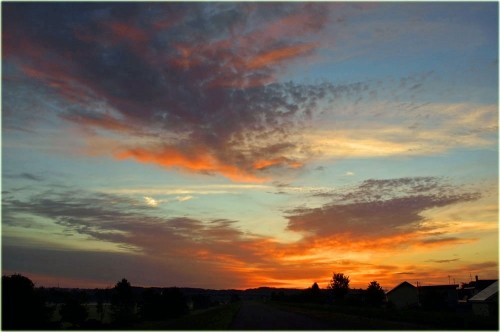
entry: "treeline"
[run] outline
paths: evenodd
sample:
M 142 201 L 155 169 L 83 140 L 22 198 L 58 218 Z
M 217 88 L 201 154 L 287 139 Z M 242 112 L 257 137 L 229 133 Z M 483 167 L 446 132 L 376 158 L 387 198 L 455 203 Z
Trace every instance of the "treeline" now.
M 342 273 L 334 273 L 326 289 L 321 289 L 316 282 L 310 287 L 299 293 L 287 295 L 282 291 L 273 291 L 271 294 L 271 301 L 277 301 L 303 303 L 329 304 L 334 303 L 340 304 L 359 305 L 380 306 L 385 303 L 385 293 L 382 287 L 377 281 L 373 281 L 368 284 L 366 289 L 349 289 L 350 278 Z
M 373 281 L 363 290 L 349 288 L 349 277 L 341 273 L 334 273 L 327 288 L 321 290 L 317 283 L 304 290 L 260 288 L 243 291 L 225 290 L 220 291 L 169 287 L 171 288 L 146 288 L 134 287 L 125 279 L 119 280 L 113 288 L 86 290 L 35 287 L 32 281 L 27 277 L 17 274 L 2 277 L 2 329 L 12 330 L 19 329 L 27 330 L 40 329 L 115 329 L 128 328 L 145 321 L 168 320 L 183 316 L 193 310 L 204 309 L 224 303 L 240 301 L 241 297 L 248 300 L 266 300 L 324 304 L 329 303 L 359 304 L 381 306 L 385 299 L 385 294 L 378 282 Z
M 134 288 L 126 279 L 122 279 L 112 288 L 108 289 L 82 290 L 75 289 L 71 290 L 36 288 L 30 278 L 17 274 L 9 276 L 2 276 L 2 330 L 13 330 L 56 329 L 66 328 L 73 329 L 115 329 L 128 328 L 141 321 L 166 320 L 183 316 L 191 310 L 203 309 L 220 304 L 206 295 L 200 294 L 193 295 L 188 300 L 179 288 Z M 233 301 L 239 300 L 237 296 L 232 296 Z M 89 315 L 92 309 L 94 315 Z

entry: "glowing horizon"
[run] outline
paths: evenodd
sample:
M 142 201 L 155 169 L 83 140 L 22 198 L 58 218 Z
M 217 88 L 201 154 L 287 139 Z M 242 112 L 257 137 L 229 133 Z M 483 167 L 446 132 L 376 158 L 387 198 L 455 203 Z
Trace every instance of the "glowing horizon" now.
M 244 289 L 264 286 L 306 288 L 316 282 L 324 289 L 334 272 L 349 275 L 352 288 L 365 288 L 375 279 L 387 290 L 403 281 L 422 284 L 447 284 L 450 277 L 460 284 L 477 275 L 482 279 L 498 279 L 498 3 L 193 3 L 2 3 L 2 231 L 3 273 L 22 273 L 41 286 L 108 287 L 125 277 L 135 286 Z

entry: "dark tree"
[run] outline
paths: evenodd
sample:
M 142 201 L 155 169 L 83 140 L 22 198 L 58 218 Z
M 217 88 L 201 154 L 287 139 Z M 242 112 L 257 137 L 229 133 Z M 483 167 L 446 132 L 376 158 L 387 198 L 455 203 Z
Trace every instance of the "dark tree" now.
M 349 277 L 345 275 L 342 273 L 334 273 L 331 280 L 330 279 L 330 284 L 328 285 L 328 289 L 332 291 L 334 298 L 335 301 L 342 301 L 345 297 L 348 292 L 349 288 Z
M 372 281 L 368 286 L 366 292 L 366 297 L 367 301 L 369 304 L 378 306 L 382 304 L 385 298 L 385 292 L 377 281 Z
M 51 312 L 45 305 L 45 300 L 36 290 L 33 283 L 30 279 L 19 274 L 15 274 L 10 276 L 2 276 L 2 329 L 7 330 L 22 329 L 27 330 L 47 328 Z
M 61 321 L 69 322 L 75 327 L 81 327 L 88 317 L 88 313 L 87 309 L 78 299 L 74 297 L 70 297 L 61 307 L 59 311 L 61 316 Z
M 130 284 L 126 279 L 123 279 L 119 282 L 118 282 L 112 290 L 111 303 L 111 315 L 116 325 L 123 326 L 131 323 L 135 318 L 135 302 L 133 293 L 132 288 Z

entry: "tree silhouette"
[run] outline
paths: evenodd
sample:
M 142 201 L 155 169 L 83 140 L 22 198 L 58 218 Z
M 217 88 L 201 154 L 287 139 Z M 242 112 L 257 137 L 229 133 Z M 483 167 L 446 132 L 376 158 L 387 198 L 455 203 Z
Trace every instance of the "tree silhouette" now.
M 385 292 L 377 281 L 371 281 L 367 288 L 366 295 L 367 302 L 372 305 L 381 305 L 383 302 L 385 298 Z
M 331 290 L 333 294 L 335 302 L 336 301 L 342 301 L 347 293 L 349 289 L 349 277 L 345 275 L 342 273 L 334 273 L 327 288 Z
M 135 303 L 132 288 L 130 284 L 126 279 L 123 279 L 119 282 L 118 282 L 112 290 L 111 303 L 111 315 L 116 325 L 123 326 L 129 324 L 134 320 L 135 316 Z
M 45 305 L 44 299 L 36 290 L 33 283 L 30 279 L 19 274 L 15 274 L 10 276 L 2 276 L 2 329 L 8 330 L 21 329 L 28 330 L 35 329 L 48 328 L 47 324 L 49 320 L 51 311 Z

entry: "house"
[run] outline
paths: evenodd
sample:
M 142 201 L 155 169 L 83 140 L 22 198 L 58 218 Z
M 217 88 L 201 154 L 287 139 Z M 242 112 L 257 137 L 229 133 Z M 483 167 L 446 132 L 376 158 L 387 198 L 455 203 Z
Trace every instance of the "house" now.
M 386 293 L 388 301 L 398 308 L 406 308 L 415 306 L 419 304 L 418 297 L 417 288 L 408 282 L 404 281 Z
M 468 300 L 489 286 L 497 281 L 497 279 L 480 279 L 476 274 L 475 280 L 468 283 L 463 283 L 459 290 L 458 288 L 459 296 L 459 302 L 463 303 L 467 303 Z
M 457 291 L 458 285 L 454 284 L 449 285 L 441 285 L 425 286 L 421 286 L 417 288 L 419 298 L 421 306 L 425 308 L 432 309 L 446 309 L 455 308 L 458 304 L 458 293 Z
M 489 316 L 498 313 L 498 295 L 499 285 L 497 280 L 474 296 L 469 299 L 469 301 L 472 305 L 472 310 L 475 315 L 484 316 Z

